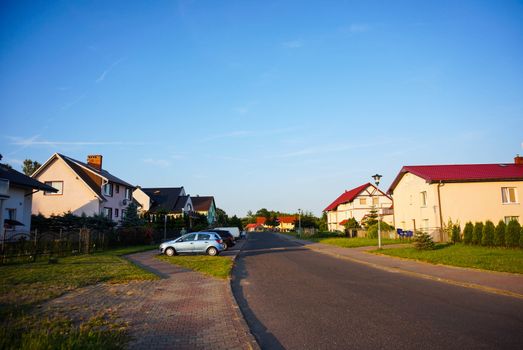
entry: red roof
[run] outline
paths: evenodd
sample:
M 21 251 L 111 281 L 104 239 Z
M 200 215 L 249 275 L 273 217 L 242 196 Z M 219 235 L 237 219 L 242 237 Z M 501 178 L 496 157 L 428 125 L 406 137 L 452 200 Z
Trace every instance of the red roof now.
M 261 225 L 254 223 L 250 223 L 252 224 L 247 224 L 245 228 L 246 228 L 246 229 L 259 227 Z
M 371 186 L 375 188 L 377 188 L 375 186 L 370 183 L 365 184 L 345 192 L 342 194 L 333 202 L 327 207 L 322 211 L 329 211 L 334 210 L 341 204 L 348 203 L 352 201 L 364 190 L 368 187 Z M 378 189 L 383 195 L 387 195 L 382 192 L 382 191 Z
M 256 219 L 256 223 L 260 225 L 264 225 L 266 221 L 266 218 L 264 217 L 257 217 Z
M 339 225 L 345 225 L 348 221 L 349 220 L 345 219 L 340 222 L 339 221 Z
M 285 223 L 292 224 L 296 221 L 296 217 L 294 216 L 281 216 L 277 218 L 280 223 Z
M 405 173 L 409 172 L 424 179 L 429 183 L 438 182 L 457 182 L 490 181 L 519 181 L 523 180 L 523 165 L 511 163 L 507 164 L 475 164 L 453 165 L 435 165 L 413 166 L 404 166 L 390 186 L 388 193 L 392 192 Z

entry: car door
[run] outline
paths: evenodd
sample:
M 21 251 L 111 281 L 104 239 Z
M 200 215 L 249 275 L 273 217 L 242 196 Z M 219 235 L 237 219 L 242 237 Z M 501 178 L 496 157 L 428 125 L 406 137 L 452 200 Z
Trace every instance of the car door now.
M 176 242 L 175 247 L 176 251 L 179 253 L 190 253 L 194 251 L 194 243 L 197 235 L 195 234 L 189 234 L 184 236 L 183 236 Z
M 199 233 L 194 245 L 194 252 L 205 252 L 210 243 L 211 235 L 208 233 Z

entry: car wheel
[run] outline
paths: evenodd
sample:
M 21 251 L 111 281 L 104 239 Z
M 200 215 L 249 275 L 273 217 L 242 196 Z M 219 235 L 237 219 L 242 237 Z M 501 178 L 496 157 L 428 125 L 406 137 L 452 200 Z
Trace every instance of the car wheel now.
M 214 247 L 209 247 L 207 250 L 207 254 L 210 256 L 214 256 L 218 254 L 218 250 Z
M 225 251 L 226 250 L 229 248 L 229 244 L 228 246 L 227 242 L 224 241 L 222 244 Z
M 176 253 L 174 249 L 175 248 L 170 247 L 165 250 L 165 254 L 168 256 L 174 256 Z

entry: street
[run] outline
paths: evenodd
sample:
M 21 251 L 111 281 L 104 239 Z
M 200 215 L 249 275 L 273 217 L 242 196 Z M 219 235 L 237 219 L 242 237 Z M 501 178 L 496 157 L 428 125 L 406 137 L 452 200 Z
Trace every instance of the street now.
M 313 252 L 293 242 L 283 240 L 270 233 L 251 233 L 234 269 L 232 286 L 234 294 L 249 326 L 263 349 L 380 349 L 478 349 L 482 348 L 519 349 L 523 348 L 523 300 L 515 298 L 490 294 L 481 291 L 379 270 L 363 265 Z

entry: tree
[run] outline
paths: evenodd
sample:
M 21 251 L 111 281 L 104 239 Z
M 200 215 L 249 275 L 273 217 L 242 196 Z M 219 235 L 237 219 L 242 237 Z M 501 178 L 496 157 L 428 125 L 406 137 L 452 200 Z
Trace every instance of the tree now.
M 484 246 L 491 246 L 495 243 L 494 242 L 495 227 L 491 220 L 487 220 L 483 228 L 482 235 L 482 239 L 481 244 Z
M 457 243 L 461 241 L 461 235 L 460 237 L 461 231 L 461 229 L 459 225 L 458 224 L 454 224 L 452 227 L 452 233 L 451 240 L 453 243 Z
M 229 225 L 232 227 L 238 227 L 239 230 L 243 230 L 243 227 L 242 220 L 240 219 L 235 215 L 229 219 Z
M 464 229 L 463 234 L 464 243 L 467 244 L 471 244 L 472 242 L 472 238 L 474 229 L 474 225 L 470 222 L 467 222 Z
M 414 238 L 414 247 L 418 250 L 432 250 L 436 247 L 431 236 L 425 231 L 417 231 Z
M 216 208 L 216 224 L 219 226 L 228 226 L 229 222 L 229 220 L 228 216 L 224 210 L 220 208 Z
M 520 237 L 521 226 L 517 220 L 510 220 L 506 227 L 505 239 L 506 241 L 506 246 L 511 247 L 516 247 L 519 245 Z
M 23 164 L 22 169 L 25 175 L 30 176 L 40 167 L 41 167 L 41 164 L 39 162 L 30 160 L 31 159 L 25 159 L 23 162 Z
M 12 169 L 11 165 L 4 163 L 0 163 L 0 165 L 8 169 Z M 3 157 L 0 153 L 0 161 L 1 161 Z
M 378 238 L 378 223 L 376 223 L 368 227 L 367 232 L 367 237 L 370 238 L 374 239 Z M 390 225 L 385 222 L 381 221 L 380 222 L 380 230 L 383 236 L 383 232 L 388 232 L 394 230 L 394 228 Z
M 378 219 L 378 213 L 377 209 L 373 206 L 372 207 L 367 215 L 362 219 L 362 223 L 361 224 L 367 229 L 371 226 L 377 223 Z
M 322 218 L 318 218 L 318 227 L 320 231 L 324 231 L 322 232 L 328 231 L 327 217 L 327 213 L 325 212 L 324 211 L 321 217 Z
M 135 227 L 142 226 L 145 224 L 145 220 L 139 217 L 137 205 L 133 202 L 131 201 L 125 210 L 124 209 L 125 214 L 123 218 L 121 223 L 122 227 Z
M 504 246 L 505 244 L 505 237 L 506 225 L 504 221 L 502 220 L 501 219 L 495 229 L 494 236 L 494 245 L 497 246 Z
M 477 245 L 481 244 L 482 239 L 483 227 L 484 226 L 482 222 L 476 222 L 474 226 L 472 237 L 472 244 Z
M 279 222 L 277 217 L 276 214 L 272 213 L 274 214 L 269 214 L 269 215 L 266 219 L 265 224 L 266 226 L 273 227 L 278 226 Z

